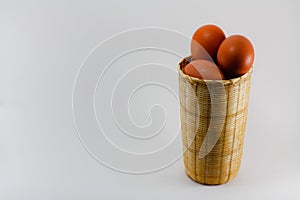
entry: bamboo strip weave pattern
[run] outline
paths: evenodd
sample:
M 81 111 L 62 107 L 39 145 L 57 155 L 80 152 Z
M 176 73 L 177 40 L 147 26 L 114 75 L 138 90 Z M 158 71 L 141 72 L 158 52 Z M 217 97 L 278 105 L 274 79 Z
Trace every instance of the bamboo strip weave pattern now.
M 252 70 L 240 77 L 228 80 L 201 80 L 197 78 L 191 77 L 183 73 L 182 69 L 189 63 L 191 58 L 187 57 L 180 62 L 178 67 L 179 79 L 180 111 L 182 137 L 184 156 L 184 162 L 186 173 L 191 179 L 202 184 L 213 185 L 223 184 L 234 178 L 237 174 L 240 168 L 243 149 L 244 138 L 246 127 Z M 208 133 L 209 127 L 218 131 L 217 140 L 213 143 L 211 137 Z M 202 144 L 206 150 L 208 145 L 213 145 L 207 154 L 202 158 L 199 154 Z M 217 106 L 217 109 L 212 109 L 212 106 Z M 214 97 L 215 103 L 211 104 Z M 223 94 L 219 88 L 223 88 Z M 206 144 L 203 144 L 206 136 Z

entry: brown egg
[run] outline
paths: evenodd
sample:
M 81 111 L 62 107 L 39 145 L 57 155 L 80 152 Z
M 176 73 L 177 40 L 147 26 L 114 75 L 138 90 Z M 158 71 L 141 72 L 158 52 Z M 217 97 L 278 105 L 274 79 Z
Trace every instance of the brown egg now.
M 254 49 L 251 43 L 246 37 L 239 35 L 233 35 L 224 40 L 220 46 L 218 51 L 217 58 L 219 66 L 227 78 L 234 78 L 242 75 L 248 72 L 249 70 L 252 66 L 254 59 Z
M 211 59 L 216 60 L 217 56 L 217 52 L 220 45 L 225 38 L 225 35 L 221 28 L 217 26 L 213 25 L 207 25 L 200 27 L 194 34 L 192 38 L 191 47 L 191 53 L 193 60 L 198 59 L 213 60 Z
M 205 60 L 195 60 L 193 61 L 184 67 L 183 72 L 188 75 L 197 78 L 207 80 L 222 80 L 224 77 L 223 73 L 221 71 L 215 63 Z

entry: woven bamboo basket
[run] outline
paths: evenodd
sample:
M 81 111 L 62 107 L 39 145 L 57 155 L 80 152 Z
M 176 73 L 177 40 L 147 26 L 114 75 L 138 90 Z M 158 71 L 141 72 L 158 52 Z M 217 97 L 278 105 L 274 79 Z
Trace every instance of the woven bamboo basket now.
M 184 153 L 184 162 L 186 173 L 191 179 L 201 184 L 212 185 L 224 184 L 234 178 L 238 173 L 241 163 L 243 148 L 244 138 L 246 127 L 252 68 L 247 73 L 240 77 L 228 80 L 201 80 L 197 78 L 191 77 L 183 73 L 182 69 L 191 61 L 191 57 L 187 57 L 180 62 L 178 67 L 179 79 L 180 108 L 183 149 Z

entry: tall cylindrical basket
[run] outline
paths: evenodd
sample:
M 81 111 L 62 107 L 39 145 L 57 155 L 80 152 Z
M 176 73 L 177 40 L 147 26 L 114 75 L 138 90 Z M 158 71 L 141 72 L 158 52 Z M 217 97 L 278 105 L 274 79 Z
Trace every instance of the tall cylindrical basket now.
M 185 169 L 188 176 L 195 181 L 202 184 L 213 185 L 223 184 L 229 181 L 236 176 L 240 168 L 243 149 L 244 138 L 246 127 L 252 70 L 252 67 L 247 73 L 240 77 L 228 80 L 202 80 L 184 74 L 182 70 L 192 59 L 188 57 L 180 62 L 178 67 L 179 79 L 180 111 L 181 124 Z

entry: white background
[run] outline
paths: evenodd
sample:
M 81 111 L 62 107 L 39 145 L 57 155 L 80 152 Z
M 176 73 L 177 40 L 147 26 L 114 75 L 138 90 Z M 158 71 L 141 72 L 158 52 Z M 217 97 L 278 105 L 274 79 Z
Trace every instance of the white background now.
M 300 104 L 299 86 L 300 18 L 299 12 L 300 6 L 299 1 L 163 1 L 154 0 L 144 2 L 138 1 L 0 1 L 0 199 L 115 199 L 119 198 L 132 199 L 242 199 L 300 199 L 300 143 L 300 131 L 299 122 Z M 237 33 L 245 35 L 251 40 L 255 47 L 256 56 L 254 66 L 247 129 L 242 166 L 238 176 L 226 185 L 209 187 L 192 182 L 185 174 L 182 159 L 165 169 L 154 173 L 139 175 L 121 173 L 104 166 L 91 157 L 81 145 L 76 133 L 72 115 L 72 89 L 76 74 L 83 60 L 96 45 L 110 36 L 132 28 L 153 26 L 172 29 L 190 36 L 198 27 L 208 23 L 217 24 L 224 29 L 227 35 Z

